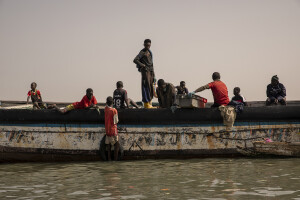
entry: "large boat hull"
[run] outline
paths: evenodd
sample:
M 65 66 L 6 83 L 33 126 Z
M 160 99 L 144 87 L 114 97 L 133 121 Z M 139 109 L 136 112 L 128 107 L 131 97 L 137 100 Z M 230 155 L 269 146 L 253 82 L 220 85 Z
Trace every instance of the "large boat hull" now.
M 241 155 L 237 149 L 238 145 L 247 148 L 252 147 L 252 142 L 266 138 L 270 138 L 274 141 L 283 142 L 300 142 L 300 107 L 256 108 L 246 108 L 243 114 L 237 117 L 234 127 L 229 129 L 224 126 L 218 109 L 178 109 L 174 113 L 166 109 L 144 110 L 119 110 L 120 123 L 118 127 L 120 142 L 124 150 L 124 159 L 163 158 L 182 158 L 201 157 L 224 156 L 229 157 Z M 42 111 L 38 110 L 0 110 L 0 162 L 50 161 L 101 160 L 100 153 L 100 143 L 105 134 L 103 110 L 99 113 L 95 110 L 79 110 L 63 115 L 51 110 Z

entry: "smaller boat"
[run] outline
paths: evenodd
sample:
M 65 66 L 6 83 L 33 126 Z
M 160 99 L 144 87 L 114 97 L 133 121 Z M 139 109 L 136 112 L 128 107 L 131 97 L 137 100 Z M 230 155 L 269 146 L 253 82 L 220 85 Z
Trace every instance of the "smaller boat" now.
M 241 147 L 237 147 L 238 152 L 246 156 L 252 156 L 256 157 L 263 156 L 272 156 L 291 157 L 300 157 L 300 142 L 286 143 L 288 142 L 270 142 L 260 141 L 256 141 L 254 142 L 253 143 L 253 147 L 247 148 Z

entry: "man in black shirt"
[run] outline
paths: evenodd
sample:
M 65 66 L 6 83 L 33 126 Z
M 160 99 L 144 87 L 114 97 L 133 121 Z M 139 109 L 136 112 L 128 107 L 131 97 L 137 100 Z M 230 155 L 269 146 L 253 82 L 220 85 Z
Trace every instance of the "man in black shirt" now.
M 282 105 L 286 105 L 286 89 L 284 85 L 280 83 L 279 84 L 279 79 L 277 75 L 276 75 L 272 77 L 271 82 L 272 83 L 267 86 L 267 97 L 266 105 L 270 105 L 273 104 L 277 105 L 279 103 Z
M 113 95 L 114 107 L 118 109 L 130 108 L 129 107 L 130 104 L 136 108 L 138 108 L 138 106 L 133 100 L 129 99 L 127 95 L 127 92 L 124 88 L 123 90 L 123 83 L 122 81 L 118 81 L 116 85 L 117 87 L 118 88 L 114 91 Z M 125 105 L 126 102 L 126 107 Z
M 150 49 L 151 45 L 151 40 L 147 38 L 144 42 L 144 49 L 141 50 L 139 54 L 135 57 L 133 62 L 137 65 L 138 71 L 141 72 L 142 78 L 142 100 L 144 103 L 144 107 L 147 108 L 152 108 L 151 102 L 153 98 L 154 92 L 154 87 L 153 85 L 155 81 L 155 77 L 153 65 L 153 57 L 152 53 Z
M 176 97 L 175 87 L 170 83 L 166 83 L 163 79 L 159 79 L 161 80 L 158 80 L 158 87 L 156 90 L 158 98 L 160 108 L 170 108 L 175 105 Z

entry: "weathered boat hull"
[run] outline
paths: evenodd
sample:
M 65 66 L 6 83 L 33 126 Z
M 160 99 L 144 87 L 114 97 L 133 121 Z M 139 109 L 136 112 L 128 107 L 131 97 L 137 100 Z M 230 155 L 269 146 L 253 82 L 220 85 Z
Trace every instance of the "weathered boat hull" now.
M 300 143 L 298 142 L 286 143 L 288 142 L 272 142 L 266 143 L 262 141 L 254 142 L 253 143 L 253 147 L 247 148 L 242 147 L 238 147 L 238 151 L 242 154 L 247 156 L 256 157 L 276 156 L 277 157 L 300 157 Z
M 267 143 L 261 142 L 254 142 L 253 147 L 256 152 L 261 154 L 264 155 L 284 156 L 291 157 L 300 157 L 300 143 L 298 142 L 299 143 L 293 142 L 295 143 L 276 142 Z
M 240 156 L 236 146 L 252 147 L 252 142 L 267 137 L 280 142 L 300 142 L 300 106 L 280 108 L 246 108 L 243 114 L 239 116 L 233 128 L 229 130 L 222 124 L 222 119 L 217 109 L 179 109 L 174 113 L 166 109 L 148 110 L 123 110 L 119 112 L 120 123 L 118 126 L 120 142 L 124 149 L 124 159 L 163 158 L 179 158 L 225 156 Z M 61 161 L 84 160 L 101 160 L 99 153 L 101 139 L 105 134 L 103 110 L 100 115 L 94 110 L 78 110 L 62 116 L 54 111 L 26 110 L 0 110 L 0 162 L 39 161 Z

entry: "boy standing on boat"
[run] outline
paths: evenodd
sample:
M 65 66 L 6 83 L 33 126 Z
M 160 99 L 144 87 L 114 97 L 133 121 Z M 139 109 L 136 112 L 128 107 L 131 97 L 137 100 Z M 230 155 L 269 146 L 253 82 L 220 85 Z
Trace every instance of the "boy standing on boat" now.
M 31 99 L 31 100 L 33 104 L 33 109 L 38 109 L 45 108 L 43 109 L 47 108 L 45 104 L 43 103 L 40 91 L 36 89 L 37 85 L 34 81 L 32 84 L 31 82 L 31 90 L 28 92 L 27 97 L 28 95 L 27 100 L 27 105 L 29 102 L 30 97 Z
M 138 105 L 132 100 L 127 96 L 127 92 L 124 88 L 123 90 L 123 83 L 122 81 L 118 81 L 116 84 L 117 88 L 114 92 L 113 95 L 114 107 L 118 109 L 130 108 L 129 107 L 130 104 L 136 108 L 138 108 Z M 126 102 L 126 107 L 125 105 Z
M 86 95 L 84 96 L 80 102 L 76 102 L 71 104 L 67 106 L 63 109 L 62 110 L 59 108 L 54 104 L 53 106 L 60 112 L 64 114 L 65 113 L 72 110 L 77 109 L 98 108 L 97 107 L 97 101 L 94 95 L 93 94 L 93 90 L 90 88 L 89 87 L 86 91 Z
M 201 87 L 197 89 L 193 92 L 189 93 L 189 96 L 192 97 L 195 93 L 203 91 L 206 89 L 211 89 L 213 94 L 214 100 L 214 104 L 210 107 L 218 107 L 222 105 L 227 105 L 230 101 L 229 102 L 228 91 L 227 87 L 220 79 L 220 73 L 216 72 L 215 71 L 212 75 L 213 82 L 212 82 Z
M 117 161 L 118 159 L 119 144 L 118 139 L 118 132 L 117 128 L 118 118 L 118 113 L 116 109 L 114 108 L 113 107 L 113 98 L 109 96 L 106 100 L 105 115 L 105 125 L 106 135 L 105 142 L 108 152 L 108 160 L 111 161 L 111 150 L 113 146 L 114 148 L 114 160 Z
M 277 75 L 276 75 L 272 77 L 271 82 L 272 83 L 267 86 L 267 98 L 268 96 L 266 103 L 267 106 L 273 104 L 277 105 L 279 103 L 282 105 L 286 105 L 286 89 L 284 85 L 280 83 L 279 84 L 279 79 Z
M 141 72 L 142 78 L 142 99 L 145 108 L 152 108 L 152 102 L 153 96 L 155 91 L 154 90 L 155 77 L 153 63 L 153 55 L 150 49 L 151 45 L 151 40 L 147 38 L 144 42 L 144 49 L 141 50 L 139 54 L 135 57 L 133 62 L 137 65 L 138 71 Z

